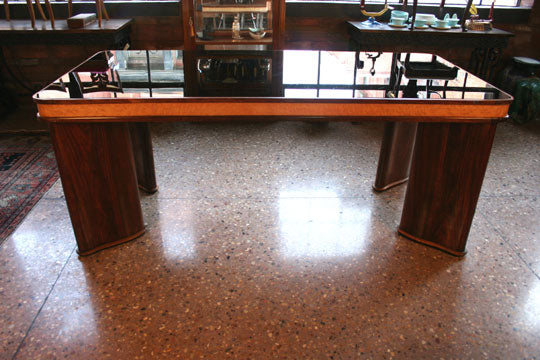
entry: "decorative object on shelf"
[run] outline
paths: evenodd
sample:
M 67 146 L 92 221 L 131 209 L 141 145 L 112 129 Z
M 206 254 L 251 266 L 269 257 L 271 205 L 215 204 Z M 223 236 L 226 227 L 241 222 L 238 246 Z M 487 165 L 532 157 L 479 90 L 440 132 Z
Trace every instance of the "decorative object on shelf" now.
M 447 30 L 451 29 L 451 25 L 450 27 L 448 21 L 446 18 L 442 20 L 440 19 L 436 19 L 434 24 L 430 25 L 434 28 L 440 30 Z
M 482 20 L 474 22 L 473 21 L 470 25 L 470 29 L 472 30 L 485 31 L 491 31 L 493 28 L 492 22 L 489 20 Z
M 101 29 L 103 15 L 104 16 L 106 20 L 110 20 L 109 16 L 104 4 L 104 0 L 95 0 L 97 17 L 98 21 L 98 25 Z M 73 9 L 72 0 L 68 0 L 68 16 L 70 19 L 73 15 Z
M 406 23 L 409 17 L 409 16 L 408 12 L 404 11 L 394 10 L 391 12 L 391 16 L 390 21 L 388 25 L 394 27 L 402 28 L 407 26 Z
M 458 22 L 459 24 L 459 19 L 457 18 L 457 14 L 454 13 L 451 18 L 449 14 L 446 14 L 444 18 L 448 23 L 449 26 L 453 28 L 458 27 L 459 27 Z
M 364 21 L 363 24 L 367 26 L 379 26 L 383 25 L 374 18 L 381 16 L 386 13 L 389 9 L 393 11 L 393 7 L 388 6 L 388 0 L 385 0 L 384 6 L 382 10 L 378 12 L 367 12 L 365 9 L 365 0 L 361 0 L 360 5 L 361 11 L 363 15 L 368 17 L 368 20 Z
M 416 17 L 415 21 L 421 21 L 426 25 L 434 25 L 437 19 L 435 15 L 431 14 L 422 13 L 418 13 L 417 15 L 416 13 Z M 412 22 L 412 17 L 411 20 Z
M 265 29 L 255 28 L 249 28 L 249 34 L 251 38 L 258 40 L 263 39 L 266 34 L 267 33 L 263 30 Z
M 470 30 L 483 31 L 487 30 L 491 30 L 491 22 L 488 20 L 482 20 L 479 18 L 478 11 L 474 4 L 471 4 L 470 8 L 469 9 L 470 16 L 470 20 L 466 21 L 466 28 Z
M 240 34 L 240 26 L 239 17 L 240 16 L 236 15 L 232 24 L 232 38 L 236 40 L 238 40 L 242 39 L 241 35 Z
M 405 11 L 396 10 L 392 10 L 391 13 L 391 19 L 400 18 L 407 20 L 409 17 L 409 13 Z
M 424 19 L 421 19 L 417 18 L 414 22 L 414 28 L 419 29 L 425 29 L 429 27 L 429 23 Z
M 470 30 L 479 31 L 489 31 L 493 29 L 491 20 L 479 19 L 479 15 L 473 15 L 470 19 L 465 22 L 465 25 L 466 29 Z
M 67 24 L 70 29 L 81 28 L 83 28 L 89 24 L 90 24 L 96 21 L 96 14 L 88 13 L 82 13 L 71 17 L 67 19 Z

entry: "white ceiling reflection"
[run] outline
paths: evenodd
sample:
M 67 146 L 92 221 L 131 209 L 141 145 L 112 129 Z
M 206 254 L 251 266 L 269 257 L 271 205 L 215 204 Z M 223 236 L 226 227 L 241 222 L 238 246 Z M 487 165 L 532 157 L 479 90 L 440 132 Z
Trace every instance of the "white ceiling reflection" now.
M 195 257 L 195 245 L 193 240 L 191 236 L 187 236 L 183 234 L 168 230 L 162 233 L 162 246 L 164 255 L 167 259 L 171 260 L 186 259 L 190 259 Z
M 177 204 L 166 204 L 160 203 L 158 231 L 160 232 L 164 257 L 169 260 L 191 259 L 195 257 L 196 251 L 193 230 L 191 227 L 194 221 L 194 216 L 191 208 L 185 208 L 179 209 Z
M 524 311 L 525 321 L 531 324 L 535 331 L 540 331 L 540 283 L 538 283 L 530 289 L 528 298 L 524 307 Z
M 93 309 L 90 292 L 86 287 L 82 287 L 82 280 L 80 284 L 81 288 L 77 290 L 77 295 L 74 295 L 67 300 L 64 295 L 63 299 L 68 307 L 69 305 L 69 311 L 64 311 L 60 317 L 56 321 L 61 320 L 60 328 L 58 334 L 58 338 L 65 344 L 75 339 L 84 339 L 91 342 L 91 340 L 97 332 L 96 319 L 97 316 Z
M 360 253 L 365 245 L 365 240 L 371 221 L 371 211 L 369 207 L 360 207 L 353 205 L 345 205 L 335 192 L 324 190 L 308 190 L 306 191 L 284 191 L 280 193 L 279 204 L 280 235 L 282 244 L 281 251 L 285 257 L 303 258 L 307 257 L 311 258 L 351 256 Z

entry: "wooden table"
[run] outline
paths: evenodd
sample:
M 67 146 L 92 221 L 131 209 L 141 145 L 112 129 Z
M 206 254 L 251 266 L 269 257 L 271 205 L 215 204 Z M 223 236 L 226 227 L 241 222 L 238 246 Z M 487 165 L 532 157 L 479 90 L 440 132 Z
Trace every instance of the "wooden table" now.
M 36 27 L 32 28 L 30 20 L 0 20 L 0 92 L 4 98 L 10 97 L 9 101 L 6 101 L 8 111 L 14 109 L 18 98 L 4 84 L 10 82 L 19 84 L 26 82 L 21 79 L 21 66 L 17 62 L 23 63 L 37 60 L 38 59 L 28 60 L 34 58 L 34 52 L 41 53 L 39 46 L 71 45 L 78 46 L 84 49 L 95 47 L 90 54 L 100 49 L 121 49 L 130 42 L 131 19 L 113 19 L 101 22 L 103 27 L 99 27 L 97 21 L 84 28 L 76 29 L 69 29 L 65 19 L 57 19 L 53 30 L 49 21 L 36 20 Z M 15 63 L 11 63 L 5 54 L 14 48 L 18 49 Z M 85 59 L 88 55 L 84 55 L 79 59 Z M 23 55 L 18 54 L 24 48 Z M 52 77 L 48 77 L 47 82 L 51 80 Z M 75 65 L 71 63 L 69 67 Z
M 455 255 L 463 255 L 498 121 L 506 116 L 512 97 L 460 69 L 455 79 L 448 81 L 432 80 L 424 85 L 422 80 L 396 76 L 403 70 L 402 59 L 392 54 L 383 54 L 377 75 L 370 75 L 368 69 L 359 69 L 351 59 L 364 54 L 315 52 L 266 52 L 174 53 L 172 74 L 183 75 L 165 82 L 163 72 L 151 70 L 148 60 L 138 81 L 131 71 L 128 83 L 124 59 L 144 59 L 144 53 L 116 52 L 101 53 L 34 96 L 42 120 L 48 122 L 68 207 L 81 256 L 137 238 L 144 232 L 143 217 L 139 197 L 138 187 L 150 192 L 157 190 L 148 122 L 211 121 L 234 119 L 238 121 L 279 120 L 345 121 L 358 120 L 383 121 L 392 124 L 408 124 L 408 135 L 399 137 L 388 131 L 383 140 L 376 183 L 385 186 L 409 178 L 399 233 L 413 240 L 438 248 Z M 305 81 L 302 74 L 308 63 L 318 63 L 318 74 L 330 72 L 339 84 Z M 260 90 L 256 96 L 234 95 L 235 87 L 244 90 L 251 86 Z M 291 95 L 291 90 L 318 94 L 305 98 Z M 145 56 L 156 67 L 151 57 L 165 58 L 164 54 L 154 52 Z M 403 148 L 403 140 L 410 143 L 410 156 Z M 403 98 L 403 93 L 417 95 L 419 98 Z M 216 96 L 220 83 L 224 96 Z M 412 55 L 423 61 L 426 55 Z M 354 78 L 344 83 L 349 73 Z M 151 81 L 159 75 L 161 81 Z M 342 95 L 345 89 L 352 95 Z M 209 91 L 205 83 L 213 85 Z
M 106 49 L 121 49 L 125 44 L 129 42 L 130 28 L 133 19 L 113 19 L 102 22 L 102 28 L 99 27 L 97 21 L 79 29 L 69 29 L 66 20 L 57 19 L 55 23 L 55 28 L 53 29 L 49 21 L 36 20 L 36 27 L 33 29 L 29 20 L 0 20 L 0 45 L 58 44 L 69 45 L 75 44 L 80 45 L 100 45 Z
M 509 38 L 514 37 L 512 33 L 497 29 L 493 29 L 489 31 L 475 31 L 469 30 L 464 32 L 461 28 L 457 28 L 446 30 L 440 30 L 432 28 L 410 30 L 409 27 L 403 28 L 396 28 L 384 23 L 380 26 L 364 26 L 361 21 L 347 21 L 348 29 L 354 49 L 365 51 L 429 52 L 434 54 L 441 50 L 446 51 L 451 49 L 457 53 L 465 51 L 470 59 L 468 69 L 473 73 L 484 79 L 491 79 L 491 70 L 500 58 L 501 52 L 508 44 Z

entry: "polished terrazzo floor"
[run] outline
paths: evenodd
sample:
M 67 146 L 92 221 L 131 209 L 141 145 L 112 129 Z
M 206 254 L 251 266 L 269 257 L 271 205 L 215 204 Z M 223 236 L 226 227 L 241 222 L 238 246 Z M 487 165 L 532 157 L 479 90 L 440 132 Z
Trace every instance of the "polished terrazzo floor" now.
M 405 185 L 380 194 L 371 191 L 383 126 L 375 123 L 315 125 L 301 122 L 242 124 L 161 124 L 153 126 L 156 167 L 160 191 L 152 196 L 141 194 L 147 232 L 141 239 L 79 259 L 60 182 L 49 191 L 0 249 L 0 359 L 233 359 L 274 359 L 443 358 L 540 359 L 540 122 L 518 127 L 506 122 L 500 125 L 468 243 L 468 254 L 460 259 L 402 238 L 395 233 L 400 219 Z

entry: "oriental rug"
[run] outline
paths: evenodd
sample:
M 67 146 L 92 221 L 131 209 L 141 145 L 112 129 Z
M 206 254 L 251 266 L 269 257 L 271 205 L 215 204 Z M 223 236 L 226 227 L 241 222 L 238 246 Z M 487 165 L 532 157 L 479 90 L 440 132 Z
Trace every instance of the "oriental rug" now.
M 8 236 L 18 225 L 30 211 L 43 195 L 54 183 L 59 177 L 52 147 L 46 135 L 0 135 L 0 246 Z

